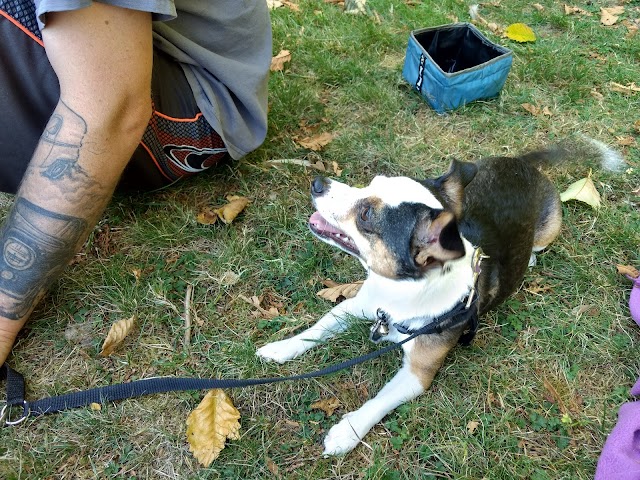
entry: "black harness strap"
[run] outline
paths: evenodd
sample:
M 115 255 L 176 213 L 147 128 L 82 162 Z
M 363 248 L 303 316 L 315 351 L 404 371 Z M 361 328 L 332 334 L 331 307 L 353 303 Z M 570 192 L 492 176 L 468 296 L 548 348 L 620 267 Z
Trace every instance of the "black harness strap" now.
M 9 367 L 6 363 L 0 367 L 0 381 L 6 380 L 7 401 L 0 411 L 0 422 L 1 426 L 17 425 L 30 416 L 37 416 L 85 406 L 95 403 L 104 403 L 153 394 L 174 391 L 198 390 L 218 388 L 227 389 L 267 384 L 325 376 L 376 358 L 403 345 L 421 335 L 439 333 L 448 328 L 453 328 L 469 322 L 475 315 L 477 326 L 477 313 L 466 313 L 470 311 L 477 312 L 475 300 L 467 310 L 463 302 L 448 313 L 412 333 L 406 338 L 399 342 L 369 353 L 316 371 L 288 377 L 249 379 L 208 379 L 184 377 L 161 377 L 144 379 L 125 383 L 106 386 L 42 399 L 31 402 L 25 401 L 25 383 L 22 375 Z M 22 409 L 21 415 L 15 421 L 11 417 L 11 411 L 14 407 Z M 460 313 L 460 306 L 466 311 Z

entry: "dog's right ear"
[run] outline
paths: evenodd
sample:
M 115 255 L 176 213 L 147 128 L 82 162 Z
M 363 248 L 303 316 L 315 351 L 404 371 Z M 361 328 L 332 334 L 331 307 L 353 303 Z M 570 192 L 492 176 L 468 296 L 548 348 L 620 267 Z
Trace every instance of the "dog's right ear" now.
M 460 235 L 454 214 L 448 210 L 432 210 L 428 213 L 425 213 L 415 226 L 412 241 L 412 255 L 417 266 L 423 271 L 442 265 L 446 262 L 464 256 L 465 252 L 464 245 Z
M 452 210 L 458 219 L 461 214 L 464 195 L 464 189 L 474 178 L 477 172 L 477 166 L 473 163 L 461 161 L 453 159 L 450 165 L 448 172 L 438 178 L 424 181 L 424 184 L 440 197 L 445 206 Z

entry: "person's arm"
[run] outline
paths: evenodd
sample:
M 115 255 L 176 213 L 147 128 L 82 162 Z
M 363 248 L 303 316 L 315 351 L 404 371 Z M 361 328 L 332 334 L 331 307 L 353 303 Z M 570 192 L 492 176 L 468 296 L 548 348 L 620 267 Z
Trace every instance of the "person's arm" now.
M 152 33 L 150 13 L 124 9 L 95 2 L 91 7 L 69 12 L 49 13 L 42 34 L 47 55 L 60 83 L 60 99 L 42 135 L 11 209 L 0 230 L 0 365 L 5 361 L 18 333 L 41 297 L 79 249 L 102 214 L 124 169 L 141 138 L 151 114 Z

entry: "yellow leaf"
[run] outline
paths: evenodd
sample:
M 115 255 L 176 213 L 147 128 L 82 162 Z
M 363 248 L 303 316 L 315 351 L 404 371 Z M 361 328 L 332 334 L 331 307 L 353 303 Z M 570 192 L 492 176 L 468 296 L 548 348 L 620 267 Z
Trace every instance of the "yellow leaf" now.
M 229 224 L 236 218 L 239 213 L 241 213 L 250 202 L 249 198 L 237 196 L 228 196 L 227 199 L 229 203 L 218 209 L 213 210 L 217 215 L 225 224 Z
M 123 319 L 113 324 L 104 341 L 101 351 L 99 355 L 103 357 L 106 357 L 112 354 L 115 349 L 119 346 L 132 329 L 136 318 L 137 317 L 133 316 L 127 319 Z
M 523 23 L 516 23 L 508 26 L 505 31 L 506 36 L 511 39 L 518 42 L 535 42 L 536 38 L 535 34 L 531 28 L 527 25 Z
M 214 209 L 208 207 L 204 207 L 196 216 L 196 220 L 198 224 L 207 225 L 213 224 L 218 220 L 218 216 Z
M 224 447 L 227 438 L 234 440 L 240 439 L 239 433 L 240 425 L 239 420 L 240 414 L 224 391 L 220 389 L 213 389 L 208 392 L 195 410 L 191 412 L 187 419 L 187 439 L 190 445 L 189 449 L 203 466 L 207 467 L 217 458 Z
M 331 301 L 336 303 L 341 296 L 345 299 L 355 297 L 364 282 L 359 280 L 358 282 L 343 284 L 338 284 L 321 290 L 316 294 L 320 297 Z
M 335 397 L 328 398 L 322 399 L 310 405 L 309 409 L 315 409 L 324 411 L 327 416 L 331 416 L 334 412 L 340 405 L 340 401 Z
M 99 403 L 93 402 L 91 403 L 90 404 L 90 409 L 93 411 L 99 411 L 101 410 L 101 406 Z
M 276 56 L 272 58 L 270 69 L 272 71 L 282 71 L 284 68 L 284 64 L 291 60 L 291 55 L 290 51 L 286 50 L 281 50 Z
M 589 176 L 575 182 L 568 187 L 567 190 L 560 195 L 561 201 L 565 202 L 569 200 L 577 200 L 588 204 L 594 208 L 598 208 L 600 205 L 600 195 L 594 185 L 590 175 Z
M 606 26 L 611 26 L 618 22 L 619 17 L 624 11 L 624 6 L 615 6 L 617 7 L 603 8 L 601 6 L 601 23 Z

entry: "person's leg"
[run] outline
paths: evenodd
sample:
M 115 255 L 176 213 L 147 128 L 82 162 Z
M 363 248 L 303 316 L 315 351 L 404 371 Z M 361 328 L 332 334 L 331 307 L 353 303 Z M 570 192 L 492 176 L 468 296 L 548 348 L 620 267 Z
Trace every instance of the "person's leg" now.
M 210 168 L 227 156 L 227 150 L 221 138 L 208 123 L 197 106 L 193 94 L 180 65 L 166 54 L 160 51 L 154 51 L 152 82 L 153 115 L 140 144 L 136 150 L 121 179 L 118 190 L 125 192 L 151 190 L 160 188 Z

